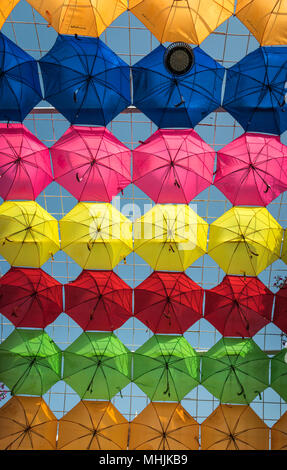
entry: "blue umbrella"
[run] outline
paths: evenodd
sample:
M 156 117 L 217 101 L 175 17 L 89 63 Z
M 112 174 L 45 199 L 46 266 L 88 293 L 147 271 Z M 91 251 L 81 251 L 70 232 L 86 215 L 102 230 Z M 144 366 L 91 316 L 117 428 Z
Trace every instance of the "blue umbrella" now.
M 0 32 L 0 121 L 13 121 L 22 122 L 30 112 L 42 99 L 42 95 L 39 78 L 37 61 Z
M 106 125 L 124 109 L 130 104 L 130 71 L 129 66 L 98 38 L 59 35 L 52 49 L 39 61 L 42 73 L 45 92 L 45 99 L 51 104 L 72 124 Z
M 281 135 L 287 128 L 287 87 L 287 47 L 260 47 L 246 56 L 236 64 L 227 70 L 225 91 L 223 103 L 223 107 L 238 121 L 245 131 L 254 132 L 258 132 Z
M 208 115 L 220 106 L 222 85 L 225 69 L 198 47 L 192 48 L 184 43 L 173 43 L 167 48 L 161 45 L 135 64 L 132 69 L 133 79 L 134 99 L 133 103 L 139 109 L 160 128 L 180 127 L 187 128 L 193 127 Z

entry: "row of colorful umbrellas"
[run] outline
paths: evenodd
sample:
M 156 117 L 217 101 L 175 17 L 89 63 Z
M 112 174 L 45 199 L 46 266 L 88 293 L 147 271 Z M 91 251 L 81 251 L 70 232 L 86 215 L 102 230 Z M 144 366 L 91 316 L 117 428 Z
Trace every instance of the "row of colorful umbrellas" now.
M 266 450 L 270 449 L 269 434 L 271 432 L 271 450 L 285 450 L 287 443 L 287 416 L 286 412 L 270 429 L 249 405 L 228 405 L 220 404 L 200 425 L 181 404 L 152 402 L 129 422 L 111 402 L 82 400 L 61 418 L 57 419 L 43 399 L 29 396 L 14 396 L 0 409 L 0 450 L 149 450 L 217 450 Z
M 208 115 L 221 106 L 237 120 L 246 132 L 263 132 L 280 135 L 287 129 L 286 98 L 286 63 L 287 53 L 285 47 L 260 47 L 226 70 L 226 81 L 223 102 L 221 98 L 225 68 L 198 47 L 193 49 L 187 44 L 173 44 L 167 48 L 162 44 L 134 65 L 130 67 L 98 38 L 66 36 L 59 35 L 51 50 L 39 60 L 44 86 L 44 98 L 42 94 L 36 60 L 0 32 L 0 121 L 22 121 L 43 98 L 51 104 L 72 124 L 105 126 L 132 103 L 160 128 L 178 127 L 193 128 Z M 131 95 L 131 71 L 133 79 L 133 99 Z
M 57 32 L 64 34 L 80 34 L 90 36 L 100 36 L 105 29 L 124 12 L 129 10 L 149 29 L 160 42 L 182 41 L 195 44 L 199 44 L 220 25 L 234 14 L 253 34 L 260 43 L 266 45 L 287 44 L 286 25 L 286 6 L 284 0 L 270 0 L 266 3 L 259 0 L 239 0 L 235 6 L 235 0 L 184 0 L 179 4 L 172 0 L 93 0 L 87 3 L 85 0 L 81 0 L 77 2 L 60 0 L 27 0 L 30 5 L 36 9 Z M 14 7 L 18 4 L 20 0 L 3 0 L 0 9 L 0 29 Z
M 270 386 L 286 401 L 287 367 L 285 349 L 270 357 L 250 338 L 231 338 L 223 337 L 204 354 L 198 354 L 183 335 L 153 335 L 135 351 L 129 350 L 114 333 L 104 332 L 83 332 L 63 352 L 44 330 L 15 328 L 12 333 L 0 344 L 0 379 L 8 388 L 12 395 L 34 395 L 41 396 L 48 392 L 54 384 L 62 380 L 72 388 L 81 399 L 110 399 L 121 392 L 132 381 L 153 401 L 180 401 L 197 386 L 201 385 L 222 403 L 249 404 L 257 397 L 261 398 L 262 392 Z M 271 365 L 271 374 L 269 379 L 269 369 Z
M 224 336 L 252 337 L 261 329 L 271 322 L 273 303 L 275 299 L 274 313 L 272 322 L 287 334 L 286 314 L 287 310 L 287 285 L 283 286 L 275 295 L 256 277 L 225 276 L 222 282 L 211 289 L 203 289 L 184 273 L 154 271 L 146 279 L 133 289 L 113 271 L 99 271 L 83 270 L 75 280 L 63 285 L 40 268 L 12 268 L 1 277 L 0 286 L 0 312 L 17 327 L 45 328 L 54 321 L 62 312 L 66 312 L 84 331 L 90 330 L 113 331 L 119 328 L 132 316 L 142 322 L 154 333 L 173 333 L 182 334 L 203 317 L 208 321 Z M 65 308 L 63 304 L 63 287 L 64 288 Z
M 129 184 L 133 183 L 144 192 L 156 203 L 188 203 L 213 183 L 234 205 L 251 205 L 266 206 L 287 189 L 287 147 L 281 143 L 278 136 L 250 133 L 245 133 L 228 144 L 217 152 L 216 170 L 214 171 L 216 152 L 192 129 L 173 130 L 169 129 L 157 131 L 132 151 L 117 139 L 107 128 L 99 127 L 71 126 L 50 149 L 35 136 L 23 124 L 0 124 L 0 196 L 5 200 L 34 200 L 54 180 L 66 189 L 79 201 L 92 201 L 111 202 L 114 197 L 123 192 Z M 133 177 L 130 171 L 133 166 Z
M 183 204 L 157 204 L 132 223 L 129 219 L 110 203 L 77 203 L 59 222 L 35 201 L 5 201 L 0 207 L 0 226 L 1 230 L 0 253 L 12 266 L 33 267 L 40 267 L 61 249 L 84 269 L 112 269 L 134 251 L 155 270 L 184 271 L 206 252 L 227 274 L 234 274 L 256 276 L 278 259 L 287 260 L 287 237 L 283 238 L 284 230 L 266 208 L 238 206 L 231 208 L 209 225 L 190 206 Z M 60 226 L 61 244 L 58 230 Z M 207 244 L 208 229 L 209 233 L 208 249 Z

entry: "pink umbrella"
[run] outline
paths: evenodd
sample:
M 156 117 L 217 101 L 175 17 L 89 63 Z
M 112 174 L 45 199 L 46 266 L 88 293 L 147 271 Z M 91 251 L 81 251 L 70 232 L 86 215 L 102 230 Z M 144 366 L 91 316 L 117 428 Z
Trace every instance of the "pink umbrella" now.
M 1 123 L 0 126 L 0 196 L 5 200 L 9 199 L 11 200 L 15 199 L 34 200 L 46 186 L 52 182 L 53 178 L 50 159 L 49 149 L 22 124 L 15 123 L 9 125 Z
M 231 201 L 233 205 L 249 205 L 266 206 L 283 192 L 287 190 L 287 147 L 281 143 L 279 136 L 254 133 L 245 133 L 219 151 L 217 155 L 217 167 L 214 185 Z
M 133 151 L 133 169 L 134 175 L 133 179 L 134 183 L 156 203 L 183 203 L 188 204 L 192 199 L 209 186 L 212 182 L 215 153 L 210 146 L 206 144 L 194 130 L 190 129 L 160 129 Z
M 71 126 L 64 134 L 51 148 L 51 152 L 53 163 L 55 180 L 66 189 L 79 201 L 93 201 L 110 202 L 114 196 L 123 191 L 125 187 L 131 183 L 131 151 L 123 144 L 109 131 L 103 127 Z

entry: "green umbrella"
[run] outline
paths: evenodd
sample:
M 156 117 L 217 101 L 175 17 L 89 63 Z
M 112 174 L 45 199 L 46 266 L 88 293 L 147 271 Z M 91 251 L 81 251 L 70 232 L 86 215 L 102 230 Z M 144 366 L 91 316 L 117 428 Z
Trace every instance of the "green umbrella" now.
M 132 354 L 113 333 L 97 332 L 83 332 L 64 352 L 64 369 L 63 378 L 78 394 L 83 399 L 90 399 L 95 398 L 105 400 L 109 400 L 131 382 L 131 360 Z
M 271 377 L 270 386 L 282 397 L 284 401 L 287 401 L 287 351 L 284 347 L 284 349 L 274 356 L 272 357 L 271 362 Z
M 183 336 L 153 335 L 150 339 L 141 346 L 134 354 L 133 380 L 148 396 L 153 401 L 179 401 L 195 387 L 199 384 L 199 370 L 200 358 L 188 342 Z
M 221 338 L 202 358 L 201 384 L 211 393 L 223 403 L 235 403 L 248 404 L 253 401 L 256 396 L 269 386 L 269 358 L 258 346 L 251 338 L 243 339 L 242 338 Z
M 44 330 L 22 329 L 16 329 L 0 344 L 0 381 L 4 383 L 10 390 L 12 394 L 23 394 L 40 396 L 44 394 L 56 383 L 61 379 L 61 374 L 62 352 Z

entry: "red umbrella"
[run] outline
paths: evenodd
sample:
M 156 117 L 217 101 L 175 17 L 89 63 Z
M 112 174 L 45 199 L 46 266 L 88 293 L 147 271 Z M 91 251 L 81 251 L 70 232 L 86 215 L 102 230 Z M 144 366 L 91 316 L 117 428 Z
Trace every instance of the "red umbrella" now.
M 206 291 L 204 318 L 208 321 L 224 336 L 231 336 L 252 337 L 262 328 L 270 322 L 274 295 L 259 279 L 255 277 L 233 276 L 227 275 L 220 284 L 212 289 Z
M 134 315 L 155 333 L 161 333 L 166 334 L 170 333 L 183 334 L 188 328 L 202 317 L 203 289 L 194 282 L 184 273 L 155 271 L 134 290 Z
M 7 318 L 17 327 L 40 328 L 44 328 L 51 323 L 63 312 L 62 293 L 62 284 L 42 270 L 37 268 L 12 268 L 0 278 L 0 312 Z
M 84 331 L 89 330 L 112 331 L 118 328 L 130 318 L 132 314 L 132 288 L 125 283 L 117 274 L 112 271 L 99 271 L 83 270 L 77 279 L 65 285 L 65 311 Z
M 201 138 L 193 129 L 159 129 L 143 143 L 133 151 L 133 180 L 136 186 L 148 195 L 151 199 L 157 203 L 188 203 L 201 192 L 212 184 L 215 153 L 211 147 L 201 139 Z
M 273 323 L 280 328 L 283 332 L 287 334 L 287 283 L 285 283 L 281 289 L 275 294 L 275 305 L 274 310 Z

